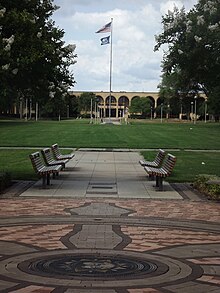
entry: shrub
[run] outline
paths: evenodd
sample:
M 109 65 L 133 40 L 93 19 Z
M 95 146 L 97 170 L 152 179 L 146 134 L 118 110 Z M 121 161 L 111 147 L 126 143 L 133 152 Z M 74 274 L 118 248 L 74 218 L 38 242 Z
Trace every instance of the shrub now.
M 201 175 L 196 176 L 193 186 L 201 192 L 205 194 L 208 198 L 216 200 L 220 200 L 220 185 L 219 183 L 215 183 L 215 181 L 220 180 L 220 178 L 214 175 L 203 174 Z

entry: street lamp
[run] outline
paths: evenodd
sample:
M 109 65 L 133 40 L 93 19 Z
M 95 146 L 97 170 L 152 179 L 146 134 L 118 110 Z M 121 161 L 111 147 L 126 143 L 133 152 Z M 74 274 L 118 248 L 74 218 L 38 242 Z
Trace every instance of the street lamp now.
M 193 122 L 193 102 L 191 102 L 191 119 Z
M 196 106 L 197 106 L 196 103 L 197 96 L 194 96 L 195 104 L 195 110 L 194 108 L 195 111 L 194 124 L 196 124 L 197 116 L 196 109 L 197 111 Z
M 153 114 L 152 116 L 153 109 L 151 105 L 151 107 L 151 121 L 152 119 Z
M 30 97 L 30 110 L 29 117 L 31 120 L 32 116 L 32 99 Z
M 163 110 L 163 102 L 161 105 L 161 122 L 162 124 L 162 120 Z
M 93 110 L 93 102 L 91 97 L 90 104 L 90 122 L 91 124 L 93 122 L 93 118 L 92 116 L 93 112 L 92 114 Z
M 207 121 L 207 116 L 206 118 L 207 114 L 207 102 L 205 100 L 205 124 Z
M 180 99 L 180 118 L 179 116 L 180 120 L 182 120 L 183 111 L 182 98 L 181 96 Z

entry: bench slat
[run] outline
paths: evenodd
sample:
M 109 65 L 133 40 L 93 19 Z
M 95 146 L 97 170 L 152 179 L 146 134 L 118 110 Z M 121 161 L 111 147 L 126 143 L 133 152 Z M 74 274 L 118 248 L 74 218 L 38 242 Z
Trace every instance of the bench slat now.
M 72 159 L 75 155 L 74 153 L 67 154 L 65 155 L 61 154 L 61 152 L 57 143 L 55 145 L 54 143 L 51 147 L 51 149 L 53 153 L 55 159 L 58 160 L 63 160 L 67 159 L 68 160 Z
M 148 176 L 156 176 L 156 186 L 159 187 L 159 190 L 163 190 L 163 178 L 170 176 L 172 172 L 176 162 L 176 157 L 170 154 L 169 153 L 165 161 L 161 167 L 159 168 L 158 168 L 147 166 L 144 167 L 145 171 L 150 175 Z
M 42 184 L 44 188 L 45 186 L 46 178 L 47 180 L 47 185 L 51 184 L 50 183 L 50 174 L 56 175 L 55 174 L 59 175 L 58 174 L 61 169 L 62 169 L 62 165 L 49 166 L 45 166 L 40 156 L 40 152 L 36 152 L 29 155 L 34 171 L 39 175 L 42 176 Z
M 142 166 L 156 167 L 160 167 L 165 157 L 165 151 L 161 149 L 160 148 L 154 160 L 152 161 L 148 161 L 140 160 L 139 162 L 141 165 Z

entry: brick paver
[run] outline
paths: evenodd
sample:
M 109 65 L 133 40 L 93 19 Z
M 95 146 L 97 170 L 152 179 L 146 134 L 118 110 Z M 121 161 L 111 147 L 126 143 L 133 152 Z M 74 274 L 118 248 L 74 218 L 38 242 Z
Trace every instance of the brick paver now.
M 31 293 L 149 293 L 197 293 L 220 292 L 220 205 L 214 202 L 179 199 L 172 200 L 167 197 L 163 199 L 138 198 L 136 193 L 133 198 L 116 198 L 110 196 L 84 197 L 65 197 L 65 191 L 63 196 L 58 198 L 35 196 L 31 197 L 0 199 L 0 292 Z M 108 160 L 120 161 L 127 165 L 123 172 L 129 173 L 129 166 L 126 162 L 126 155 L 122 157 L 108 153 Z M 83 164 L 92 168 L 89 156 L 82 154 Z M 95 155 L 101 163 L 105 164 L 105 156 L 101 154 Z M 132 171 L 136 168 L 135 163 L 136 157 L 131 153 Z M 101 167 L 97 166 L 96 170 L 97 174 L 101 179 Z M 115 173 L 120 174 L 121 170 L 111 166 Z

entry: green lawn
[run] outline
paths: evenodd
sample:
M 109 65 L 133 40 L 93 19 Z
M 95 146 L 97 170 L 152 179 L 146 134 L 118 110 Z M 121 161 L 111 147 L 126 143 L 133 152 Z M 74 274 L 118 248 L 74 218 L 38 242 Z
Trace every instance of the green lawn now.
M 0 147 L 33 147 L 37 150 L 45 146 L 50 146 L 56 142 L 62 147 L 70 147 L 77 148 L 81 147 L 92 148 L 120 148 L 153 149 L 163 148 L 166 149 L 180 149 L 180 151 L 169 150 L 171 153 L 177 156 L 177 163 L 175 167 L 173 175 L 169 179 L 170 182 L 185 182 L 193 181 L 196 175 L 201 174 L 209 174 L 220 175 L 220 152 L 213 151 L 211 152 L 191 152 L 186 150 L 220 150 L 220 123 L 197 123 L 196 125 L 188 123 L 142 123 L 138 121 L 134 121 L 128 125 L 94 125 L 85 120 L 61 121 L 55 121 L 23 122 L 17 121 L 0 121 Z M 8 150 L 2 149 L 0 152 L 0 171 L 9 171 L 12 175 L 12 179 L 35 179 L 37 178 L 33 171 L 28 155 L 35 150 L 22 150 L 12 149 Z M 152 159 L 155 155 L 156 151 L 147 151 L 142 153 L 146 159 Z
M 87 123 L 79 123 L 79 119 L 74 121 L 46 121 L 32 122 L 0 121 L 0 146 L 39 146 L 41 147 L 50 145 L 56 142 L 61 146 L 66 147 L 90 147 L 123 148 L 167 148 L 190 149 L 220 149 L 220 123 L 212 123 L 202 124 L 198 123 L 195 125 L 188 123 L 132 123 L 128 125 L 95 125 Z

